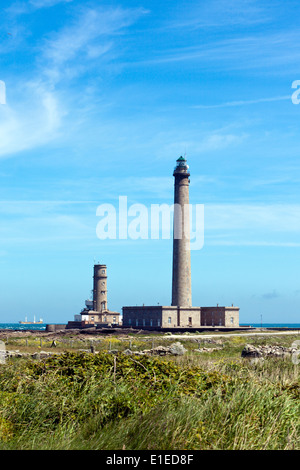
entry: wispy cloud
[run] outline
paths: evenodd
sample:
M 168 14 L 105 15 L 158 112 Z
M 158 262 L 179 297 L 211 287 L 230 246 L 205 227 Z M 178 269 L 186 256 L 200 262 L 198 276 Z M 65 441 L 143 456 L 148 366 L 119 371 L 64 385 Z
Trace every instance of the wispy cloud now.
M 10 246 L 15 243 L 22 243 L 31 244 L 37 242 L 44 242 L 83 239 L 94 239 L 96 222 L 94 212 L 87 209 L 90 203 L 79 201 L 0 201 L 0 212 L 3 222 L 0 227 L 0 235 L 1 243 Z M 79 210 L 73 206 L 79 204 L 82 206 Z
M 1 107 L 0 112 L 0 157 L 3 157 L 48 143 L 54 139 L 59 135 L 61 123 L 64 116 L 65 112 L 55 93 L 46 89 L 42 83 L 33 82 L 29 82 L 20 88 L 18 93 L 23 94 L 23 101 L 17 104 L 11 105 L 9 101 L 6 105 Z
M 236 25 L 244 27 L 247 25 L 254 25 L 269 22 L 272 17 L 272 12 L 261 2 L 254 0 L 212 0 L 209 2 L 201 2 L 198 4 L 193 3 L 192 8 L 189 8 L 188 5 L 184 4 L 185 9 L 183 14 L 182 10 L 179 10 L 178 17 L 172 18 L 168 23 L 168 27 L 172 28 L 189 29 L 204 29 L 231 26 Z
M 266 229 L 271 232 L 289 232 L 300 233 L 300 204 L 207 204 L 205 212 L 206 214 L 205 218 L 206 220 L 205 224 L 207 229 L 220 230 L 249 230 Z
M 228 107 L 243 106 L 262 103 L 273 102 L 288 100 L 290 101 L 291 99 L 291 95 L 287 95 L 283 96 L 269 97 L 264 98 L 260 98 L 252 100 L 244 100 L 234 101 L 216 104 L 210 105 L 197 105 L 191 106 L 191 108 L 200 109 L 219 108 Z
M 60 30 L 51 32 L 41 38 L 38 46 L 33 49 L 31 77 L 13 77 L 13 84 L 7 80 L 7 105 L 0 108 L 0 157 L 10 155 L 46 144 L 60 137 L 62 129 L 67 128 L 66 116 L 71 116 L 72 128 L 78 129 L 84 117 L 84 112 L 79 115 L 78 110 L 78 103 L 85 87 L 80 81 L 72 82 L 76 90 L 72 89 L 71 82 L 72 78 L 81 76 L 89 72 L 92 67 L 97 69 L 97 75 L 102 72 L 108 52 L 112 52 L 110 58 L 120 53 L 121 49 L 119 40 L 125 29 L 130 26 L 147 11 L 141 8 L 126 9 L 120 8 L 83 7 L 74 10 L 74 16 L 70 14 L 69 21 Z M 57 4 L 58 1 L 31 0 L 30 5 L 36 9 Z M 82 99 L 89 100 L 89 104 L 94 104 L 93 97 L 98 90 L 98 87 L 90 97 L 88 93 Z M 11 8 L 15 8 L 15 12 L 21 13 L 23 3 L 14 3 Z
M 268 241 L 256 240 L 252 240 L 245 238 L 247 237 L 232 240 L 228 240 L 224 239 L 220 240 L 205 236 L 205 244 L 208 244 L 212 246 L 217 246 L 240 247 L 262 247 L 269 248 L 273 247 L 280 248 L 300 248 L 300 242 Z
M 74 0 L 30 0 L 26 2 L 24 1 L 17 1 L 13 3 L 4 10 L 12 16 L 17 16 L 19 15 L 32 13 L 35 10 L 52 7 L 61 3 L 69 3 Z
M 121 34 L 124 29 L 132 24 L 147 11 L 141 8 L 133 9 L 124 9 L 120 8 L 108 9 L 99 8 L 87 8 L 80 12 L 73 22 L 56 33 L 51 34 L 49 38 L 45 40 L 41 49 L 42 55 L 42 62 L 44 70 L 54 83 L 65 77 L 66 73 L 76 75 L 82 71 L 86 71 L 91 64 L 89 59 L 98 59 L 114 49 L 114 57 L 117 52 L 114 48 L 116 37 Z
M 281 247 L 286 247 L 295 248 L 300 247 L 299 237 L 300 233 L 300 206 L 296 204 L 218 204 L 206 204 L 204 209 L 205 213 L 205 220 L 204 224 L 206 242 L 211 245 L 226 246 L 242 246 Z
M 215 41 L 214 39 L 204 37 L 202 41 L 186 47 L 177 47 L 173 49 L 162 48 L 161 52 L 146 60 L 142 60 L 135 64 L 148 65 L 152 65 L 169 64 L 183 62 L 197 62 L 202 69 L 213 67 L 217 72 L 219 66 L 223 70 L 268 69 L 280 66 L 290 66 L 296 70 L 295 65 L 300 58 L 300 52 L 297 47 L 300 37 L 299 31 L 294 29 L 290 31 L 283 31 L 279 33 L 269 32 L 245 35 L 236 33 L 234 37 L 227 38 Z M 286 73 L 287 69 L 281 68 L 280 73 Z
M 186 140 L 178 140 L 178 136 L 173 136 L 173 139 L 169 139 L 168 136 L 165 136 L 165 141 L 161 143 L 159 153 L 165 158 L 172 158 L 172 156 L 177 155 L 179 150 L 182 154 L 186 151 L 189 155 L 199 155 L 208 152 L 212 152 L 232 147 L 235 147 L 243 143 L 249 136 L 244 132 L 240 133 L 227 132 L 220 129 L 206 133 L 199 131 L 194 133 L 194 135 L 190 135 L 188 131 L 186 131 Z
M 35 8 L 38 9 L 42 8 L 46 8 L 54 6 L 60 3 L 69 3 L 73 1 L 74 0 L 30 0 L 29 3 L 31 5 Z

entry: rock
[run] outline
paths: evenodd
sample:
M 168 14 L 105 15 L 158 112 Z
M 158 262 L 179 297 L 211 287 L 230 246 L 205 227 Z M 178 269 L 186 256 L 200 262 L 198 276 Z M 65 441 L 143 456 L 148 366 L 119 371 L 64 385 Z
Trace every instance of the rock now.
M 258 358 L 267 357 L 285 357 L 291 355 L 293 352 L 293 348 L 286 348 L 281 346 L 271 345 L 266 345 L 256 346 L 248 344 L 246 344 L 241 354 L 242 357 Z
M 212 348 L 208 348 L 204 347 L 202 348 L 194 349 L 194 352 L 198 352 L 201 353 L 206 352 L 210 352 L 223 349 L 223 348 L 218 347 Z
M 30 356 L 34 359 L 35 359 L 39 360 L 40 358 L 40 353 L 36 352 L 34 353 Z
M 123 353 L 123 354 L 128 355 L 156 355 L 160 356 L 171 355 L 176 355 L 174 356 L 183 355 L 186 351 L 186 350 L 181 343 L 177 342 L 175 343 L 174 343 L 169 346 L 158 346 L 154 348 L 141 351 L 133 351 L 129 349 L 126 349 Z
M 168 355 L 173 355 L 177 356 L 178 355 L 183 355 L 186 351 L 186 350 L 180 342 L 175 342 L 177 343 L 174 343 L 169 346 L 158 346 L 149 350 L 142 351 L 146 354 L 163 356 Z
M 241 354 L 242 357 L 261 357 L 262 355 L 262 354 L 259 348 L 252 345 L 246 344 Z
M 180 342 L 175 342 L 177 343 L 173 343 L 169 348 L 169 353 L 173 355 L 185 355 L 183 354 L 187 351 L 186 350 Z
M 168 354 L 169 352 L 169 348 L 167 347 L 162 346 L 158 346 L 150 350 L 147 350 L 147 353 L 154 355 L 158 355 L 163 356 Z
M 126 349 L 127 350 L 123 351 L 123 354 L 127 355 L 131 355 L 134 354 L 130 349 Z

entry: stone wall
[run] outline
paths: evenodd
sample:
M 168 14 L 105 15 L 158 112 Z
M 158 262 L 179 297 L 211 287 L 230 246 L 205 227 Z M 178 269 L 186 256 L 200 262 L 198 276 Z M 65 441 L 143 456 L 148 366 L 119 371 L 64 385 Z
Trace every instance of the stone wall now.
M 201 307 L 201 326 L 216 326 L 235 327 L 233 328 L 239 327 L 239 308 L 231 306 L 231 307 L 218 306 L 214 307 Z
M 163 327 L 171 328 L 172 327 L 201 327 L 201 307 L 171 307 L 165 306 L 162 307 L 163 319 Z
M 152 328 L 198 328 L 202 326 L 219 326 L 235 328 L 239 327 L 239 307 L 187 307 L 165 306 L 129 306 L 123 308 L 123 327 L 129 327 Z
M 128 327 L 146 327 L 150 328 L 152 327 L 156 327 L 160 328 L 162 325 L 162 306 L 132 306 L 130 307 L 123 307 L 123 326 Z
M 148 328 L 155 327 L 171 328 L 182 327 L 200 327 L 201 323 L 201 307 L 193 307 L 189 308 L 172 306 L 138 306 L 136 307 L 123 307 L 123 326 L 130 327 L 144 327 Z
M 232 327 L 239 327 L 239 307 L 235 307 L 231 306 L 233 307 L 226 307 L 225 310 L 225 325 L 223 326 Z

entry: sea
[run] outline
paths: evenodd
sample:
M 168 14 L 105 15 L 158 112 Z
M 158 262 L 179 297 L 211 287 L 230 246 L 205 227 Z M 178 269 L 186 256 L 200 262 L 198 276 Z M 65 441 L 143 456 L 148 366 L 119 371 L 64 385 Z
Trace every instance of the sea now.
M 245 323 L 240 324 L 240 326 L 249 326 L 257 328 L 283 328 L 300 329 L 300 323 L 255 323 L 249 323 L 243 322 Z
M 12 323 L 0 323 L 0 330 L 3 329 L 14 330 L 18 331 L 31 330 L 39 330 L 41 331 L 46 330 L 46 323 L 38 324 L 30 324 L 24 325 L 26 324 Z M 281 328 L 300 329 L 300 323 L 250 323 L 244 322 L 239 326 L 249 326 L 257 328 Z
M 46 323 L 34 324 L 30 324 L 24 325 L 26 324 L 12 323 L 0 323 L 0 329 L 17 330 L 23 331 L 24 330 L 46 330 Z

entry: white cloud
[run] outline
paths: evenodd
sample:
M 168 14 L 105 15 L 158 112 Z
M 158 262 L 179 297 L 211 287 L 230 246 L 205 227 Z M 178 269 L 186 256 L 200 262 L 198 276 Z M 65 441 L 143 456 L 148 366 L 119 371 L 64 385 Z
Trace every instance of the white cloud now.
M 61 136 L 62 129 L 66 127 L 65 115 L 69 115 L 72 122 L 70 128 L 77 130 L 86 115 L 78 112 L 78 100 L 82 99 L 84 84 L 79 82 L 74 83 L 76 90 L 71 89 L 70 80 L 90 70 L 91 64 L 96 65 L 100 71 L 103 64 L 102 57 L 115 47 L 115 36 L 121 35 L 123 29 L 135 22 L 146 11 L 140 8 L 132 9 L 112 8 L 108 9 L 100 8 L 83 8 L 76 11 L 76 16 L 59 31 L 51 33 L 48 38 L 40 41 L 41 47 L 35 50 L 34 63 L 32 67 L 31 75 L 36 77 L 31 81 L 27 78 L 22 80 L 22 76 L 13 78 L 14 82 L 10 83 L 6 79 L 7 97 L 7 104 L 0 107 L 0 157 L 26 150 L 48 143 Z M 58 3 L 53 1 L 32 0 L 30 5 L 40 8 Z M 11 6 L 21 12 L 21 3 L 16 3 Z M 93 103 L 91 96 L 88 102 Z
M 17 1 L 13 3 L 4 10 L 12 16 L 16 16 L 24 14 L 28 14 L 36 10 L 43 8 L 48 8 L 56 5 L 60 3 L 69 3 L 74 0 L 30 0 L 26 2 L 24 1 Z
M 184 4 L 184 12 L 179 9 L 178 16 L 169 20 L 168 27 L 179 29 L 187 28 L 190 30 L 196 29 L 225 27 L 234 25 L 239 26 L 258 24 L 269 22 L 271 18 L 270 11 L 262 5 L 262 2 L 258 2 L 254 0 L 210 0 L 210 2 L 193 2 L 192 8 Z
M 66 26 L 61 30 L 54 34 L 44 42 L 42 48 L 43 66 L 46 73 L 51 80 L 55 83 L 66 76 L 66 71 L 75 75 L 77 71 L 80 73 L 86 70 L 90 64 L 87 60 L 96 59 L 106 54 L 114 48 L 115 44 L 115 37 L 121 33 L 123 29 L 131 25 L 141 16 L 146 13 L 146 10 L 140 8 L 134 9 L 126 9 L 118 8 L 105 10 L 102 8 L 95 8 L 93 9 L 86 9 L 79 14 L 74 20 L 72 24 Z
M 62 119 L 65 113 L 55 94 L 44 87 L 42 83 L 31 82 L 24 85 L 18 91 L 24 98 L 18 104 L 15 100 L 12 106 L 8 100 L 6 105 L 0 107 L 0 157 L 5 156 L 39 146 L 51 141 L 59 135 Z
M 231 38 L 216 41 L 208 39 L 186 47 L 177 47 L 173 49 L 164 49 L 158 54 L 148 60 L 142 60 L 136 63 L 143 65 L 153 65 L 168 64 L 191 61 L 200 65 L 201 69 L 212 68 L 218 73 L 218 68 L 225 70 L 239 70 L 264 68 L 269 69 L 275 67 L 278 73 L 278 66 L 281 66 L 280 73 L 286 73 L 288 64 L 294 71 L 295 64 L 300 58 L 300 53 L 297 45 L 299 42 L 299 30 L 292 30 L 278 33 L 260 33 L 246 36 L 241 34 Z M 270 77 L 270 88 L 272 85 L 272 80 Z
M 60 3 L 69 3 L 73 1 L 74 0 L 30 0 L 29 2 L 33 7 L 37 9 L 51 7 L 56 5 Z
M 172 158 L 180 152 L 183 153 L 187 152 L 188 155 L 195 155 L 223 149 L 241 144 L 247 139 L 247 134 L 245 133 L 240 134 L 228 133 L 217 130 L 204 135 L 200 130 L 198 135 L 188 136 L 187 140 L 177 140 L 176 135 L 171 139 L 167 136 L 165 136 L 164 142 L 161 142 L 160 149 L 160 154 L 166 158 Z M 163 143 L 167 141 L 170 143 Z
M 3 222 L 0 227 L 0 237 L 2 246 L 18 243 L 23 243 L 30 244 L 38 242 L 44 242 L 85 239 L 96 239 L 95 235 L 96 219 L 94 213 L 90 217 L 90 213 L 83 207 L 81 213 L 73 213 L 69 202 L 51 201 L 25 201 L 4 201 L 0 206 L 0 211 Z
M 208 230 L 256 230 L 261 229 L 275 232 L 300 233 L 300 205 L 286 204 L 258 204 L 254 205 L 248 204 L 207 204 L 205 207 L 205 225 Z
M 300 248 L 300 242 L 289 242 L 273 241 L 251 240 L 246 238 L 242 239 L 228 240 L 222 239 L 224 240 L 217 240 L 210 237 L 205 236 L 205 243 L 214 246 L 226 246 L 239 247 L 237 246 L 246 247 L 273 247 L 296 248 Z
M 252 204 L 205 204 L 204 210 L 205 218 L 204 224 L 205 232 L 205 241 L 211 245 L 228 246 L 244 246 L 287 247 L 300 247 L 299 237 L 300 233 L 300 205 L 294 204 Z
M 208 108 L 214 108 L 231 107 L 240 106 L 263 103 L 268 102 L 275 102 L 285 100 L 291 100 L 291 95 L 284 95 L 286 96 L 281 96 L 265 98 L 260 98 L 252 100 L 243 100 L 227 102 L 218 104 L 210 105 L 195 105 L 191 107 L 193 108 L 205 109 Z

